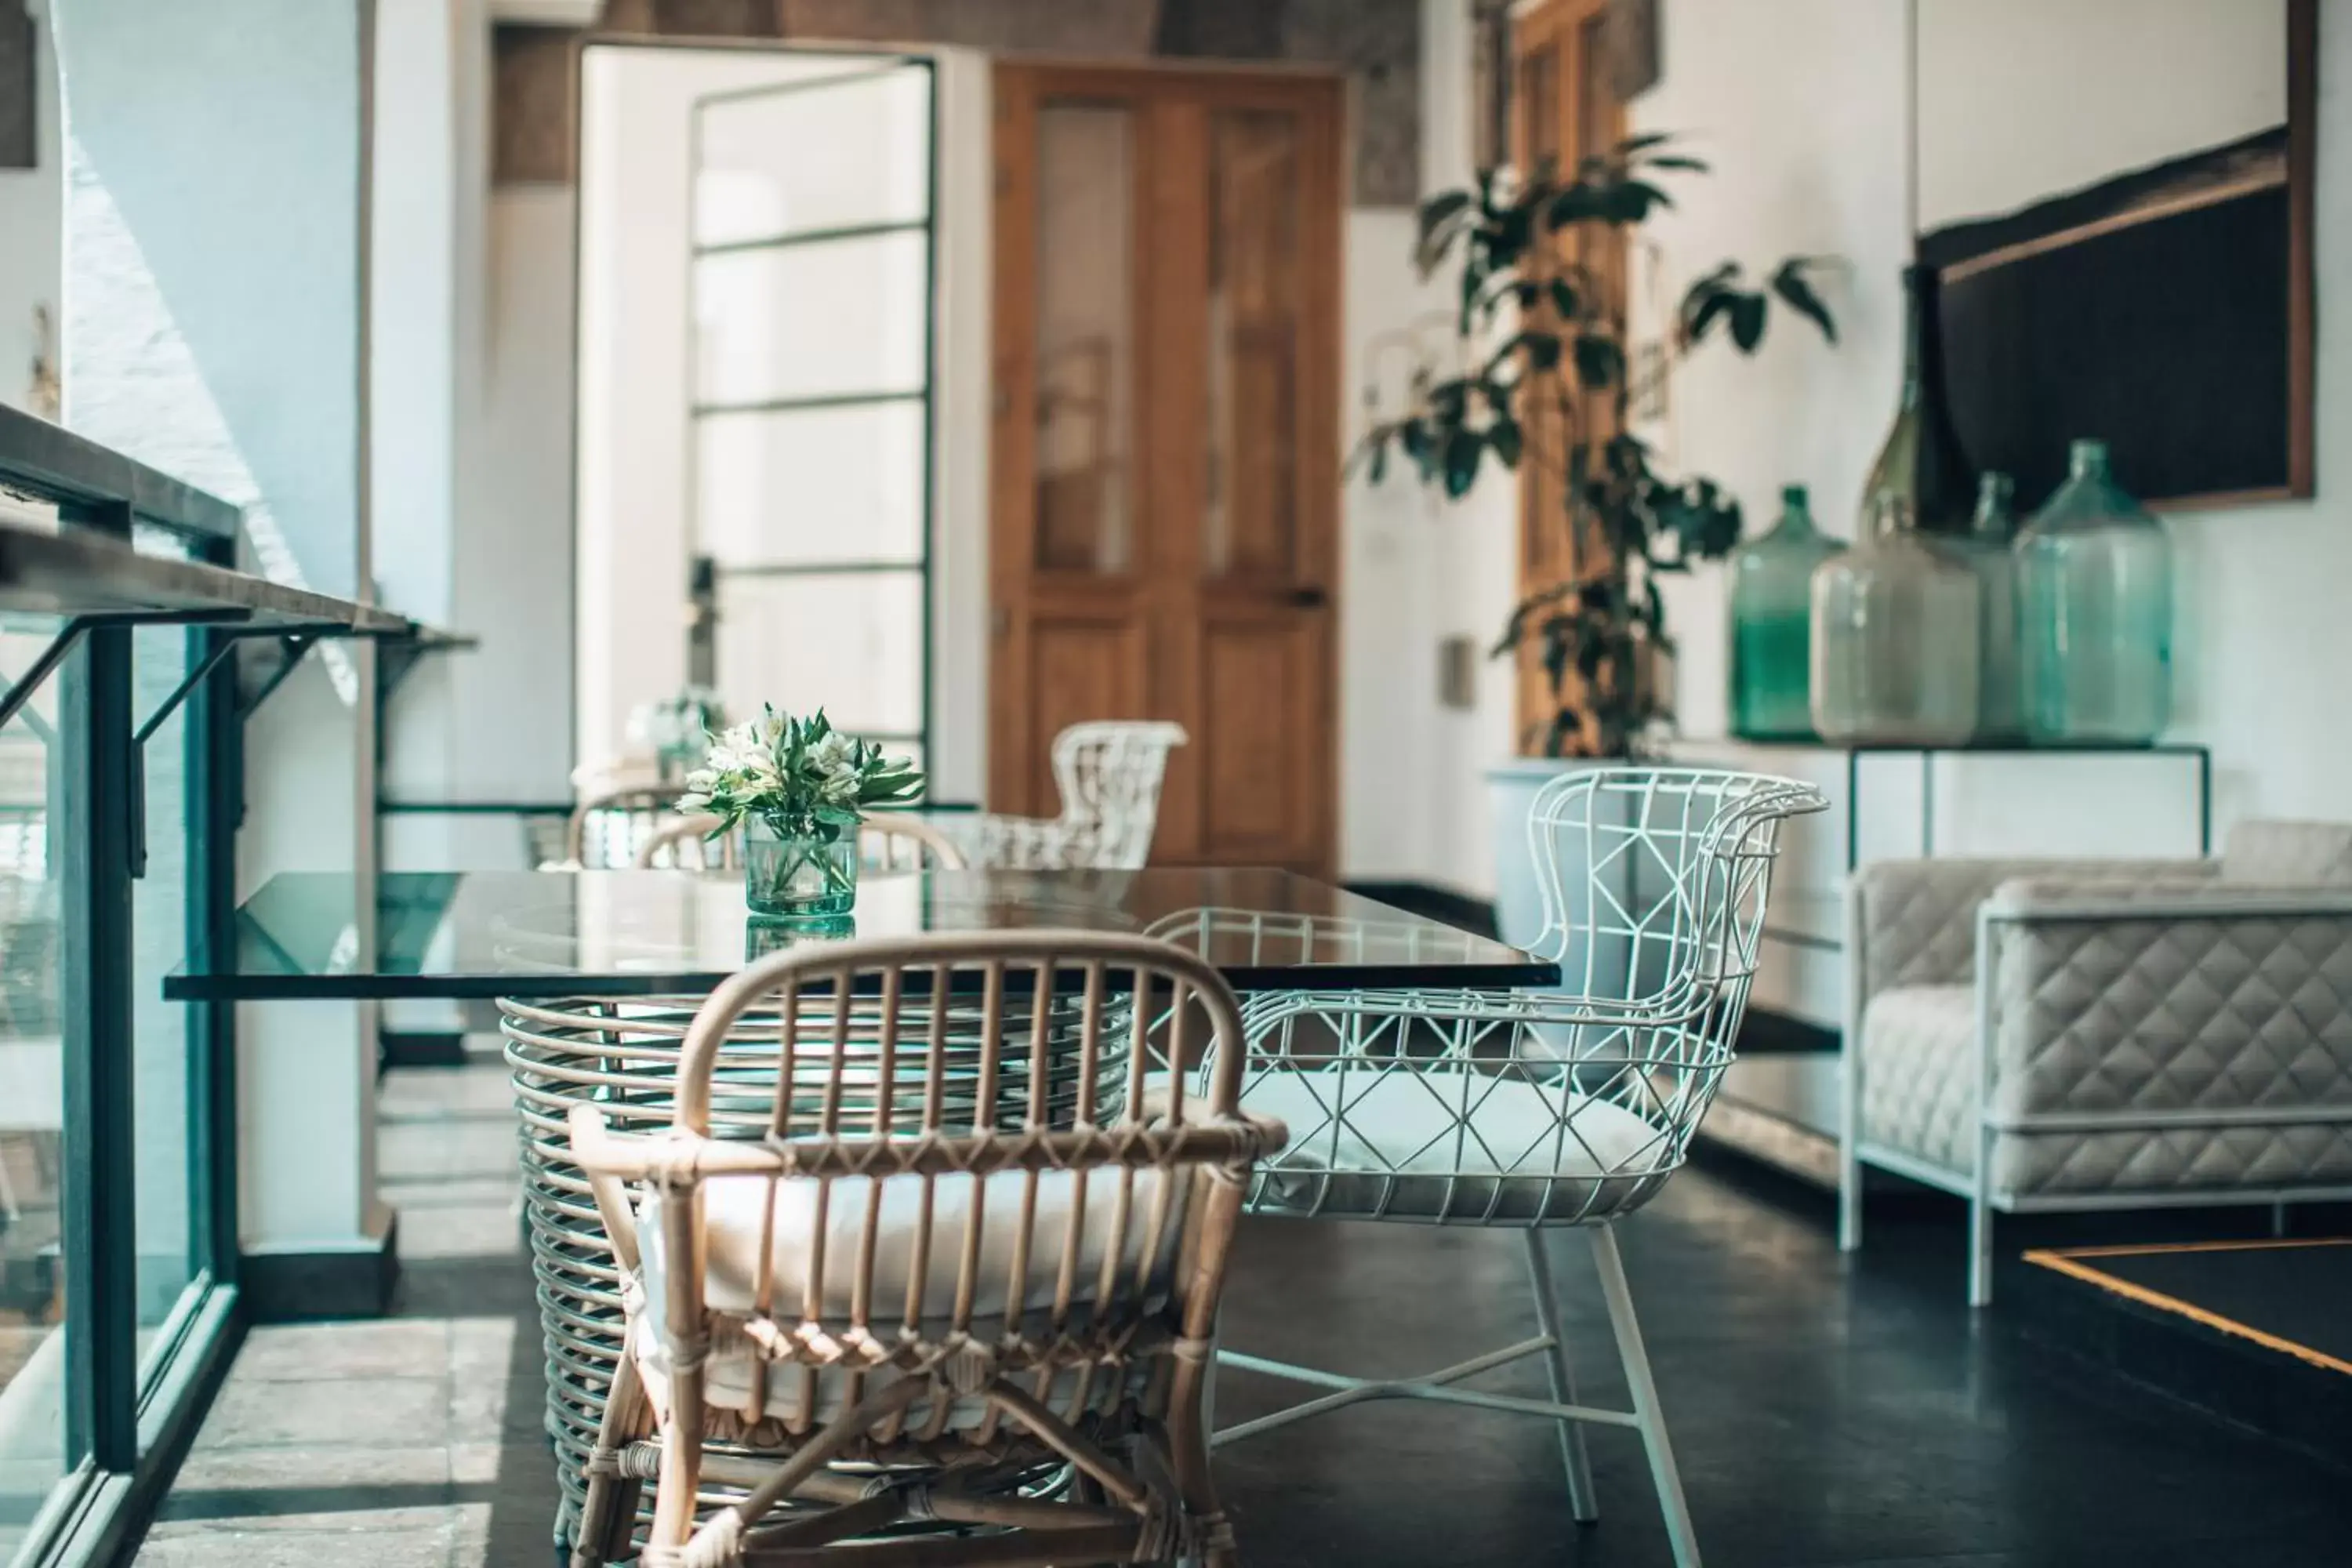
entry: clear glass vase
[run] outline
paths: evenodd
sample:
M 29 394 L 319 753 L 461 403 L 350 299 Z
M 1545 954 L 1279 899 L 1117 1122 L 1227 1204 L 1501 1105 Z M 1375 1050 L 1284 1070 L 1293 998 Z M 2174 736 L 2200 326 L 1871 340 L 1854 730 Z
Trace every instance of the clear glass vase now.
M 1953 538 L 1949 544 L 1978 576 L 1979 591 L 1979 653 L 1978 742 L 2011 743 L 2025 737 L 2016 580 L 2013 550 L 2017 523 L 2011 502 L 2013 484 L 2009 475 L 1990 469 L 1980 476 L 1978 503 L 1969 533 Z
M 1823 561 L 1811 580 L 1811 700 L 1815 729 L 1829 742 L 1938 746 L 1964 744 L 1974 736 L 1978 717 L 1979 589 L 1976 574 L 1947 549 L 1919 533 L 1907 502 L 1893 493 L 1882 493 L 1857 547 Z
M 1759 742 L 1802 741 L 1813 738 L 1810 670 L 1811 584 L 1813 572 L 1823 561 L 1845 549 L 1843 542 L 1818 532 L 1811 517 L 1804 486 L 1783 488 L 1781 517 L 1769 531 L 1737 550 L 1730 559 L 1730 729 L 1739 738 Z
M 798 920 L 849 913 L 855 902 L 860 861 L 858 837 L 856 827 L 834 828 L 829 838 L 766 818 L 753 817 L 747 820 L 744 850 L 745 899 L 753 916 Z
M 2070 476 L 2029 522 L 2016 542 L 2026 727 L 2036 741 L 2131 744 L 2155 742 L 2169 720 L 2172 576 L 2169 541 L 2159 522 L 2114 481 L 2104 441 L 2077 439 L 2071 447 Z

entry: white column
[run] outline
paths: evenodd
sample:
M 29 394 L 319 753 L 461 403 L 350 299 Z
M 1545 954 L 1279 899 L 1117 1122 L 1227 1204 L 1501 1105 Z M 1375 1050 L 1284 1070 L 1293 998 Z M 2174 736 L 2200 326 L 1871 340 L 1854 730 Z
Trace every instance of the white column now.
M 247 507 L 251 539 L 270 571 L 334 595 L 365 596 L 370 562 L 363 371 L 366 0 L 209 0 L 203 5 L 156 5 L 149 0 L 64 0 L 56 17 L 71 162 L 67 205 L 66 401 L 71 426 Z M 242 1227 L 247 1255 L 324 1259 L 380 1250 L 389 1221 L 375 1192 L 373 1010 L 346 1003 L 240 1009 Z M 247 731 L 249 818 L 240 843 L 240 896 L 284 868 L 347 873 L 356 879 L 349 940 L 373 945 L 373 661 L 365 648 L 310 658 Z

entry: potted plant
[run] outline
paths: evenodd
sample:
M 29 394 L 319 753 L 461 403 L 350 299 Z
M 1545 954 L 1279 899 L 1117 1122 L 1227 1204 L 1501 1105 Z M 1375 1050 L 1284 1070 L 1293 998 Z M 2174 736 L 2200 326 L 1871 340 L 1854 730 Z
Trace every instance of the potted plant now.
M 761 719 L 730 728 L 712 739 L 702 765 L 688 776 L 677 807 L 681 815 L 711 814 L 720 820 L 709 837 L 744 830 L 745 900 L 754 916 L 797 918 L 845 914 L 854 903 L 859 863 L 858 829 L 865 807 L 907 804 L 921 792 L 923 777 L 908 760 L 886 758 L 878 747 L 835 731 L 822 710 L 804 720 L 780 714 L 765 706 Z
M 1472 189 L 1439 193 L 1420 206 L 1416 261 L 1424 279 L 1449 266 L 1459 268 L 1449 375 L 1425 367 L 1413 377 L 1413 405 L 1397 418 L 1375 421 L 1349 461 L 1379 483 L 1397 458 L 1454 499 L 1467 493 L 1489 455 L 1506 469 L 1531 468 L 1558 495 L 1570 568 L 1559 580 L 1536 585 L 1515 607 L 1491 651 L 1500 658 L 1534 647 L 1550 690 L 1549 713 L 1525 739 L 1537 757 L 1490 773 L 1497 837 L 1498 911 L 1507 936 L 1531 938 L 1541 919 L 1524 852 L 1528 806 L 1539 784 L 1576 759 L 1638 757 L 1673 721 L 1662 667 L 1673 650 L 1660 580 L 1729 552 L 1741 534 L 1739 501 L 1705 475 L 1662 473 L 1636 420 L 1680 361 L 1713 338 L 1727 337 L 1743 355 L 1761 345 L 1774 302 L 1802 316 L 1833 343 L 1835 324 L 1811 280 L 1822 259 L 1790 256 L 1754 280 L 1738 260 L 1725 260 L 1696 278 L 1648 351 L 1635 340 L 1623 268 L 1578 258 L 1623 255 L 1633 232 L 1673 201 L 1661 182 L 1706 169 L 1658 132 L 1632 138 L 1563 174 L 1547 166 L 1523 177 L 1506 168 L 1482 172 Z

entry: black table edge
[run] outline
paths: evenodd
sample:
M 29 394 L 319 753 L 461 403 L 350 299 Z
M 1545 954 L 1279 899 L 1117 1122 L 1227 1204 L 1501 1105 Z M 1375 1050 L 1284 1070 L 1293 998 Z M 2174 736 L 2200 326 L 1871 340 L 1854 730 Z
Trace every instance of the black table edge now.
M 455 975 L 170 974 L 163 982 L 163 998 L 173 1002 L 543 999 L 593 996 L 622 997 L 708 994 L 733 972 L 694 971 L 588 975 L 571 973 L 535 975 L 526 973 Z M 1403 965 L 1377 963 L 1221 967 L 1219 972 L 1237 993 L 1328 993 L 1371 990 L 1500 990 L 1556 987 L 1562 982 L 1559 964 L 1531 958 L 1522 963 Z

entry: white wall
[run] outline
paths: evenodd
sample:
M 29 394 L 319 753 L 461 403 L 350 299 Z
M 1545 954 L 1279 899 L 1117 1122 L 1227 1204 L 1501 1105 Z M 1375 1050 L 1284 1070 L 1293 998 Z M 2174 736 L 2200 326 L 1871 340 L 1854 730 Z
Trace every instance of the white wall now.
M 1899 357 L 1899 266 L 1902 258 L 1901 9 L 1874 0 L 1786 0 L 1767 8 L 1735 0 L 1683 0 L 1666 8 L 1665 79 L 1635 104 L 1635 127 L 1686 131 L 1717 169 L 1656 231 L 1666 247 L 1667 291 L 1728 250 L 1759 260 L 1787 251 L 1838 254 L 1853 265 L 1830 299 L 1841 330 L 1833 353 L 1789 330 L 1752 364 L 1717 352 L 1694 361 L 1675 393 L 1672 458 L 1728 480 L 1760 523 L 1780 481 L 1811 482 L 1824 527 L 1851 532 L 1862 474 L 1890 415 Z M 2327 672 L 2352 661 L 2352 625 L 2342 613 L 2344 584 L 2352 581 L 2352 509 L 2325 458 L 2352 437 L 2352 318 L 2322 310 L 2317 331 L 2317 498 L 2168 518 L 2179 557 L 2174 737 L 2214 748 L 2216 831 L 2245 815 L 2352 818 L 2352 750 Z M 2316 264 L 2319 298 L 2352 292 L 2352 26 L 2321 27 Z M 1725 727 L 1722 574 L 1710 570 L 1670 595 L 1674 628 L 1683 641 L 1682 716 L 1687 733 L 1716 736 Z M 2084 139 L 2147 89 L 2144 72 L 2115 70 L 2087 44 L 2056 112 Z M 1973 183 L 1977 193 L 2042 190 L 2073 176 L 2018 170 L 2019 151 L 1996 129 L 1985 155 L 2007 184 Z M 2227 13 L 2267 50 L 2280 3 L 2230 3 Z M 2172 45 L 2226 61 L 2245 53 L 2185 35 Z M 2005 194 L 1949 198 L 1957 205 L 2006 202 Z M 2155 25 L 2155 12 L 2130 5 L 2135 28 Z
M 1516 479 L 1489 466 L 1468 495 L 1451 503 L 1397 468 L 1376 487 L 1360 472 L 1346 482 L 1341 502 L 1340 662 L 1340 874 L 1350 879 L 1422 880 L 1486 897 L 1495 889 L 1482 773 L 1512 751 L 1514 694 L 1511 665 L 1484 658 L 1516 594 Z M 1365 387 L 1374 385 L 1385 417 L 1402 410 L 1418 343 L 1438 348 L 1448 337 L 1449 294 L 1443 279 L 1422 284 L 1410 261 L 1416 223 L 1412 210 L 1349 208 L 1345 229 L 1343 439 L 1351 447 L 1366 426 Z M 1423 9 L 1423 186 L 1428 193 L 1465 184 L 1471 174 L 1470 30 L 1466 0 L 1425 0 Z M 1477 647 L 1474 707 L 1456 710 L 1439 702 L 1439 647 L 1450 637 L 1468 637 Z
M 36 27 L 37 166 L 31 169 L 0 169 L 0 405 L 29 408 L 30 367 L 38 347 L 32 317 L 36 306 L 47 306 L 55 331 L 62 316 L 61 293 L 63 158 L 59 127 L 59 86 L 47 0 L 29 0 L 27 8 Z
M 203 7 L 156 7 L 137 0 L 69 0 L 58 20 L 71 168 L 65 367 L 66 417 L 72 427 L 247 508 L 247 529 L 274 571 L 340 595 L 363 595 L 370 554 L 363 451 L 364 5 L 352 0 L 215 0 Z M 322 1004 L 301 1009 L 247 1005 L 239 1013 L 243 1235 L 247 1251 L 368 1249 L 379 1245 L 390 1218 L 373 1190 L 373 1010 L 363 1005 Z M 249 821 L 238 845 L 240 897 L 278 869 L 319 869 L 353 875 L 352 940 L 373 942 L 373 663 L 365 647 L 313 657 L 246 729 Z
M 2284 121 L 2285 4 L 2273 0 L 1919 0 L 1919 203 L 1924 229 L 1967 217 L 1993 216 L 2124 173 L 2275 127 Z

